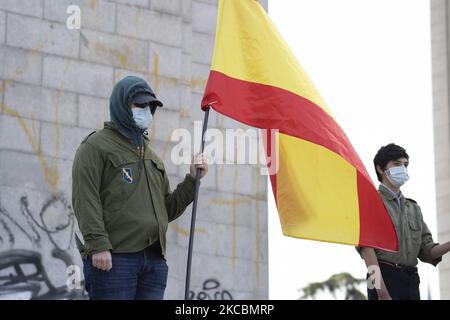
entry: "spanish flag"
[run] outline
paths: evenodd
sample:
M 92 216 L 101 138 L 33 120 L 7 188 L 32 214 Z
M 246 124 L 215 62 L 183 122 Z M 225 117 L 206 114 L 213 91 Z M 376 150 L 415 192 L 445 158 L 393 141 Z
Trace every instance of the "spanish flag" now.
M 281 224 L 284 235 L 305 239 L 369 247 L 391 251 L 398 251 L 397 237 L 393 224 L 373 183 L 362 162 L 342 129 L 258 1 L 254 0 L 219 0 L 217 26 L 213 60 L 202 103 L 203 111 L 208 105 L 218 112 L 248 125 L 264 129 L 278 129 L 278 172 L 270 177 Z

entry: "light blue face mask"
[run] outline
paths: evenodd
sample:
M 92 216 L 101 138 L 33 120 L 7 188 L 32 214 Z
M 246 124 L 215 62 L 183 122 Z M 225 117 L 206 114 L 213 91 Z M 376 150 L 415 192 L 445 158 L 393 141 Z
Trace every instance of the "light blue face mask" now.
M 137 126 L 141 129 L 145 130 L 149 128 L 151 124 L 152 119 L 152 115 L 150 109 L 148 106 L 144 108 L 132 108 L 133 118 Z
M 409 177 L 407 169 L 405 166 L 395 166 L 397 167 L 392 167 L 387 170 L 386 171 L 386 175 L 388 179 L 395 187 L 399 188 L 409 180 Z

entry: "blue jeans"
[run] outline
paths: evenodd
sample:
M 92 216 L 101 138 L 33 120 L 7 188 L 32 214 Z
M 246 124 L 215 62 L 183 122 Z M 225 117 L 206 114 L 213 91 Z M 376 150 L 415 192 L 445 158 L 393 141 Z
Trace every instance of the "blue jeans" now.
M 158 242 L 157 246 L 153 245 L 141 251 L 134 253 L 112 253 L 112 268 L 109 272 L 98 269 L 92 265 L 92 257 L 90 256 L 83 260 L 84 267 L 85 285 L 90 300 L 161 300 L 163 299 L 167 281 L 168 269 L 166 261 L 163 257 Z

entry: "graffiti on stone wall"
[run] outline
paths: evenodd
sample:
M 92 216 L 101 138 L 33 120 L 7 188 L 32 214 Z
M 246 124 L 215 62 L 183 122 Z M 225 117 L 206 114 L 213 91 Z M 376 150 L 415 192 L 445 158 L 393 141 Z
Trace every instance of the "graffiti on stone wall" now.
M 44 248 L 51 251 L 51 258 L 61 263 L 67 268 L 75 263 L 68 252 L 73 246 L 75 219 L 71 206 L 63 195 L 57 193 L 46 200 L 38 212 L 31 212 L 28 197 L 22 196 L 19 201 L 19 214 L 11 214 L 0 202 L 0 246 L 3 250 L 0 254 L 0 299 L 80 299 L 84 297 L 82 290 L 68 290 L 67 285 L 55 286 L 50 278 L 48 269 L 49 263 L 43 263 L 43 257 L 41 253 Z M 19 240 L 22 247 L 27 247 L 31 249 L 15 249 Z
M 193 299 L 200 300 L 233 300 L 233 297 L 229 291 L 224 289 L 220 288 L 221 285 L 219 281 L 215 279 L 208 279 L 203 282 L 202 291 L 195 292 L 191 290 L 189 293 L 189 300 L 195 300 Z
M 0 202 L 0 248 L 5 247 L 13 248 L 16 242 L 16 237 L 22 235 L 28 240 L 30 244 L 37 248 L 42 248 L 42 241 L 44 236 L 51 242 L 54 248 L 61 251 L 67 250 L 72 246 L 75 224 L 75 219 L 73 211 L 68 201 L 60 194 L 56 194 L 46 200 L 37 214 L 33 214 L 29 207 L 29 202 L 27 196 L 22 196 L 19 201 L 20 210 L 19 215 L 13 215 L 8 212 Z M 16 228 L 18 232 L 13 232 L 12 228 Z
M 55 287 L 48 275 L 40 253 L 36 251 L 23 249 L 12 249 L 0 253 L 0 299 L 42 299 L 46 300 L 53 299 L 85 299 L 87 295 L 81 290 L 69 290 L 67 285 Z M 71 258 L 66 252 L 56 249 L 52 249 L 52 256 L 56 259 L 62 260 L 67 266 L 71 265 Z M 34 270 L 27 272 L 31 268 Z

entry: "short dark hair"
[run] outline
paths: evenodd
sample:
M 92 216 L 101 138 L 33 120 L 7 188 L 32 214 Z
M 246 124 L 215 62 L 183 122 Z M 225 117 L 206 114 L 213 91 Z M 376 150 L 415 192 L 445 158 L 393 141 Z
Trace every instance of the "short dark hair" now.
M 409 160 L 409 157 L 404 148 L 400 146 L 393 143 L 381 147 L 378 151 L 373 161 L 378 180 L 382 183 L 382 177 L 377 170 L 377 165 L 379 165 L 383 171 L 385 170 L 387 165 L 389 161 L 399 159 L 404 157 Z

